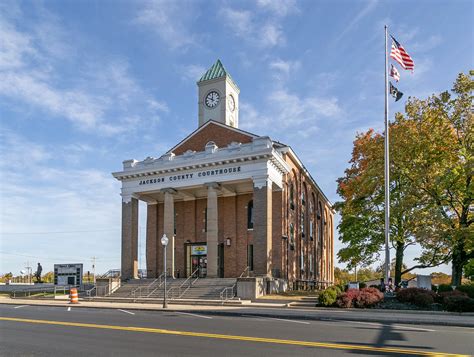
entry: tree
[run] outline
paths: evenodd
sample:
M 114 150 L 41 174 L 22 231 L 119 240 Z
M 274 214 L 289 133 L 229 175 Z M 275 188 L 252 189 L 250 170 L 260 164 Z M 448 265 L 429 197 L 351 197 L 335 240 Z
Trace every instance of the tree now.
M 474 186 L 473 182 L 474 166 L 474 125 L 472 107 L 472 98 L 473 82 L 469 76 L 461 73 L 455 82 L 451 94 L 447 92 L 432 96 L 425 100 L 410 98 L 406 104 L 405 115 L 398 113 L 393 126 L 404 129 L 395 136 L 398 146 L 408 147 L 393 158 L 393 165 L 410 184 L 412 196 L 418 200 L 422 206 L 421 212 L 430 212 L 430 215 L 426 214 L 427 222 L 418 226 L 417 234 L 424 235 L 434 253 L 444 255 L 446 250 L 452 263 L 452 285 L 460 285 L 464 266 L 474 257 L 474 233 L 473 226 L 474 218 L 472 207 L 474 200 Z M 422 268 L 428 261 L 428 257 L 419 257 Z
M 336 203 L 335 208 L 340 213 L 342 218 L 338 227 L 341 241 L 347 245 L 338 252 L 339 261 L 347 263 L 350 269 L 357 265 L 364 267 L 372 264 L 380 260 L 380 253 L 384 245 L 384 137 L 370 129 L 365 133 L 358 134 L 355 141 L 350 166 L 345 172 L 345 176 L 338 180 L 338 193 L 345 201 Z M 403 260 L 406 248 L 417 243 L 414 231 L 419 224 L 420 215 L 416 213 L 419 208 L 419 201 L 411 195 L 410 184 L 398 169 L 392 167 L 390 179 L 391 209 L 390 231 L 391 243 L 395 251 L 395 264 L 391 270 L 395 273 L 395 284 L 399 285 L 403 274 L 407 273 L 416 267 L 404 268 Z M 406 147 L 391 144 L 391 155 L 395 155 Z M 441 257 L 436 255 L 428 266 L 434 266 L 441 263 Z M 428 257 L 430 250 L 426 250 L 423 255 Z M 400 128 L 392 126 L 396 133 Z
M 473 149 L 473 117 L 471 109 L 473 83 L 466 75 L 460 74 L 454 86 L 455 99 L 447 92 L 432 96 L 425 100 L 410 98 L 406 105 L 406 115 L 397 113 L 394 123 L 390 124 L 390 191 L 391 199 L 390 242 L 395 249 L 395 283 L 399 283 L 402 275 L 417 269 L 437 266 L 451 259 L 453 264 L 452 283 L 459 286 L 463 267 L 473 256 L 473 248 L 472 213 L 469 209 L 473 202 L 473 192 L 472 177 L 474 168 Z M 338 193 L 344 200 L 334 205 L 342 218 L 338 227 L 341 241 L 347 245 L 338 252 L 339 261 L 347 263 L 350 269 L 356 264 L 368 265 L 378 260 L 384 244 L 384 224 L 383 135 L 371 130 L 357 135 L 349 168 L 345 170 L 345 176 L 338 180 Z M 412 267 L 403 270 L 404 249 L 415 244 L 419 245 L 421 253 Z

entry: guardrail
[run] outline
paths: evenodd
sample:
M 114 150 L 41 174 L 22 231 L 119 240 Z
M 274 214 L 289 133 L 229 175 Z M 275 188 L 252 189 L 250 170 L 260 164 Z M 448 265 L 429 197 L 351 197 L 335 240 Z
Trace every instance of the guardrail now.
M 195 271 L 190 274 L 190 275 L 180 286 L 176 287 L 172 287 L 166 292 L 167 296 L 170 300 L 178 298 L 181 298 L 186 292 L 199 278 L 199 269 L 198 267 Z M 194 278 L 194 280 L 190 279 Z
M 63 296 L 64 295 L 69 294 L 69 292 L 70 288 L 75 286 L 54 286 L 56 287 L 42 288 L 36 288 L 24 290 L 17 290 L 10 292 L 10 296 L 14 298 L 19 297 L 31 297 L 32 295 L 36 297 L 46 296 L 51 295 L 55 296 L 60 294 L 61 291 Z

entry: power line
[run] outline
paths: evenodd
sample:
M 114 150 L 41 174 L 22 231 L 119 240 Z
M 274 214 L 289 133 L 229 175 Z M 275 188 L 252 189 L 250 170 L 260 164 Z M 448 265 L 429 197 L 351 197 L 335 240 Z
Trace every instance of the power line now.
M 79 257 L 72 257 L 74 258 L 64 256 L 60 258 L 40 256 L 28 255 L 15 253 L 11 253 L 2 251 L 0 251 L 0 254 L 10 255 L 26 257 L 30 258 L 34 258 L 49 261 L 58 261 L 66 259 L 71 259 L 69 260 L 76 259 L 84 260 L 88 260 L 91 258 Z M 111 261 L 120 259 L 120 257 L 116 257 L 118 258 L 100 258 L 101 261 Z
M 95 230 L 88 230 L 68 231 L 60 231 L 40 232 L 4 232 L 0 233 L 0 234 L 5 235 L 31 235 L 52 234 L 61 234 L 82 233 L 86 233 L 101 232 L 116 231 L 121 229 L 119 228 L 114 228 L 116 229 Z

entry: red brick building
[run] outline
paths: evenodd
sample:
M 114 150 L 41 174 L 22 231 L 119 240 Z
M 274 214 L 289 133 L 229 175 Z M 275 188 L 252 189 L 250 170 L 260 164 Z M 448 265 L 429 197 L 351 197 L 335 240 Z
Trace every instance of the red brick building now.
M 167 265 L 174 276 L 185 277 L 193 273 L 206 277 L 238 277 L 246 268 L 254 275 L 296 280 L 313 280 L 328 284 L 333 281 L 334 231 L 332 205 L 291 148 L 266 136 L 260 136 L 238 129 L 238 88 L 219 60 L 198 80 L 199 96 L 199 127 L 160 158 L 147 157 L 144 161 L 128 160 L 123 162 L 123 170 L 113 174 L 122 184 L 122 277 L 126 279 L 138 277 L 138 200 L 147 202 L 146 260 L 148 277 L 156 277 L 163 272 L 163 249 L 159 240 L 165 233 L 170 240 L 167 249 Z

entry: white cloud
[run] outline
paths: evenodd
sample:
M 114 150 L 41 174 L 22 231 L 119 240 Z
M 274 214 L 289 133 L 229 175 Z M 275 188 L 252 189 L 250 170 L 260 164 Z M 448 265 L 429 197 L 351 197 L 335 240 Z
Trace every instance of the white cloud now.
M 15 25 L 22 17 L 21 12 L 17 12 L 15 17 L 0 16 L 0 35 L 6 41 L 0 41 L 0 95 L 40 109 L 45 113 L 44 118 L 65 118 L 80 130 L 91 131 L 100 135 L 111 135 L 136 130 L 137 122 L 130 122 L 129 117 L 141 118 L 146 115 L 155 115 L 157 110 L 163 113 L 170 111 L 165 103 L 155 99 L 141 88 L 130 74 L 127 62 L 119 59 L 99 60 L 82 55 L 80 64 L 73 62 L 78 59 L 72 54 L 80 48 L 74 48 L 65 41 L 67 30 L 63 28 L 57 19 L 47 11 L 40 9 L 41 20 L 30 23 L 28 32 L 21 30 Z M 71 66 L 72 76 L 64 70 L 64 61 Z
M 229 7 L 220 8 L 219 15 L 223 20 L 224 25 L 228 27 L 231 32 L 254 46 L 265 48 L 270 48 L 286 44 L 286 37 L 283 30 L 282 23 L 283 18 L 289 14 L 299 12 L 293 1 L 270 1 L 262 0 L 257 2 L 257 8 L 264 12 L 263 16 L 259 16 L 254 10 L 239 10 Z
M 443 41 L 441 36 L 437 35 L 433 35 L 426 39 L 410 44 L 409 48 L 412 53 L 418 53 L 430 51 L 440 45 Z
M 178 73 L 179 71 L 182 80 L 188 82 L 194 82 L 198 80 L 205 73 L 206 69 L 204 66 L 192 64 L 190 65 L 182 66 L 178 68 Z
M 295 0 L 257 0 L 257 6 L 261 8 L 269 11 L 279 16 L 285 16 L 289 14 L 300 12 L 297 6 Z
M 166 0 L 151 0 L 146 2 L 140 9 L 134 21 L 138 24 L 147 27 L 156 33 L 171 49 L 186 48 L 196 43 L 196 37 L 188 27 L 188 23 L 198 10 L 192 6 L 192 2 L 186 2 L 186 6 L 182 6 L 184 2 L 178 2 Z
M 119 239 L 120 229 L 118 225 L 120 214 L 119 183 L 112 178 L 109 172 L 90 168 L 71 168 L 71 152 L 79 157 L 85 154 L 96 154 L 97 150 L 86 144 L 70 144 L 60 148 L 53 145 L 35 143 L 20 135 L 7 130 L 0 130 L 0 150 L 4 158 L 0 161 L 0 174 L 2 183 L 0 187 L 0 229 L 2 236 L 2 252 L 23 252 L 25 248 L 41 258 L 41 262 L 53 256 L 58 257 L 87 255 L 83 241 L 87 241 L 87 251 L 93 251 L 95 255 L 110 259 L 119 251 Z M 101 229 L 109 231 L 98 233 L 78 233 L 70 235 L 59 235 L 51 234 L 45 235 L 11 234 L 24 232 L 92 231 Z M 71 244 L 77 242 L 72 254 L 63 253 L 71 250 Z M 1 265 L 7 264 L 6 259 L 2 254 Z M 109 229 L 116 226 L 115 230 Z
M 280 59 L 275 59 L 269 63 L 269 68 L 274 71 L 274 74 L 275 78 L 280 79 L 284 79 L 288 78 L 291 74 L 295 72 L 300 68 L 301 64 L 299 61 L 293 61 L 289 60 L 287 61 Z
M 378 3 L 378 0 L 371 0 L 364 3 L 365 4 L 363 8 L 354 16 L 352 16 L 352 20 L 348 23 L 345 25 L 344 29 L 337 37 L 335 41 L 336 43 L 340 41 L 344 36 L 355 28 L 363 18 L 364 18 L 373 10 L 374 10 Z

